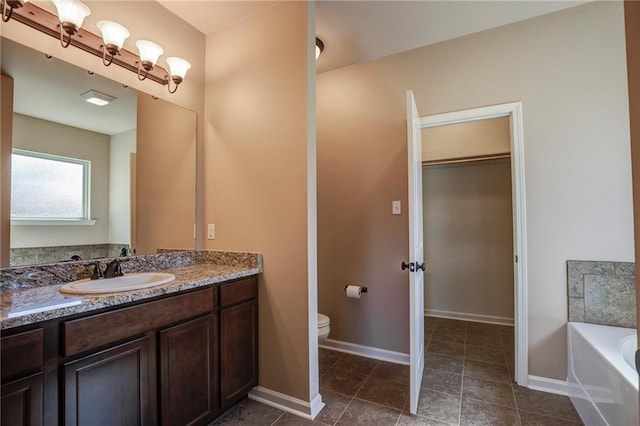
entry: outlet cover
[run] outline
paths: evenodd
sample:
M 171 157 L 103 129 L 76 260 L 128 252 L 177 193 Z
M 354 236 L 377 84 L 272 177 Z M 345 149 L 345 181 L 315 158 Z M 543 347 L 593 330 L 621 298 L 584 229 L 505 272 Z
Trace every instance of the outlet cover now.
M 401 213 L 401 201 L 392 201 L 392 214 L 395 215 L 400 215 Z

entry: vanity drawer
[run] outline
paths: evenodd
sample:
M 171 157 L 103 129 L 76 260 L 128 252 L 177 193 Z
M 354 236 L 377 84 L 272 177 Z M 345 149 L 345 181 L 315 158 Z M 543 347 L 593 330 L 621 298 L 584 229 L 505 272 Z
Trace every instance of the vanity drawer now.
M 245 279 L 226 284 L 220 285 L 220 306 L 223 307 L 233 305 L 248 300 L 258 298 L 257 277 L 251 277 Z
M 124 339 L 185 319 L 213 311 L 214 307 L 214 291 L 212 287 L 207 289 L 176 296 L 161 300 L 146 303 L 65 322 L 63 326 L 64 339 L 63 347 L 64 355 L 67 356 L 75 354 L 113 342 Z
M 1 355 L 2 375 L 3 378 L 26 370 L 40 367 L 43 363 L 43 358 L 44 336 L 43 329 L 39 329 L 33 330 L 5 337 L 0 340 Z

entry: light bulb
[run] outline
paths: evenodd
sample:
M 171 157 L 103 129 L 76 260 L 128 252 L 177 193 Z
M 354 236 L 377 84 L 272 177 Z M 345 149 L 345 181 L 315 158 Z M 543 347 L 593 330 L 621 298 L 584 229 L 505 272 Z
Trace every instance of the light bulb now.
M 158 59 L 165 51 L 157 44 L 147 40 L 138 40 L 135 44 L 138 49 L 139 53 L 139 57 L 145 69 L 148 67 L 149 70 L 157 63 Z
M 177 77 L 181 81 L 185 76 L 187 72 L 191 67 L 191 64 L 187 61 L 181 58 L 175 57 L 167 57 L 166 61 L 169 67 L 169 71 L 171 78 L 175 81 Z
M 78 0 L 53 0 L 53 2 L 56 7 L 60 22 L 64 24 L 71 24 L 74 28 L 74 34 L 81 27 L 84 20 L 91 12 L 88 7 Z M 64 29 L 68 32 L 67 28 Z
M 113 21 L 101 20 L 96 24 L 101 31 L 104 43 L 110 53 L 115 54 L 123 46 L 126 39 L 130 36 L 130 32 L 123 26 Z

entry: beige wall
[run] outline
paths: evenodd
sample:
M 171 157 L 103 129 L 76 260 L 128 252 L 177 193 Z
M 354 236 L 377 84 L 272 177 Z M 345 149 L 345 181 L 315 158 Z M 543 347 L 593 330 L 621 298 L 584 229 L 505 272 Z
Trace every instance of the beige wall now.
M 145 254 L 156 253 L 158 248 L 194 248 L 193 227 L 195 220 L 196 192 L 195 187 L 196 141 L 196 114 L 189 110 L 182 108 L 160 99 L 155 100 L 149 95 L 139 94 L 137 103 L 136 156 L 136 254 Z
M 109 136 L 15 113 L 13 117 L 13 147 L 26 150 L 91 161 L 90 214 L 92 219 L 97 219 L 95 225 L 79 226 L 11 226 L 11 248 L 58 246 L 64 245 L 97 244 L 108 242 L 109 224 Z
M 95 34 L 100 34 L 95 24 L 102 19 L 115 19 L 130 30 L 131 36 L 126 40 L 124 48 L 136 53 L 135 41 L 139 39 L 153 40 L 164 48 L 165 54 L 160 59 L 160 65 L 166 68 L 165 58 L 169 56 L 178 56 L 187 59 L 192 65 L 185 80 L 175 94 L 169 94 L 167 88 L 149 80 L 139 81 L 136 74 L 116 66 L 105 67 L 101 64 L 101 59 L 72 47 L 62 49 L 58 40 L 19 23 L 11 21 L 2 25 L 2 35 L 10 39 L 96 73 L 191 110 L 201 117 L 204 111 L 204 83 L 205 39 L 204 35 L 155 1 L 119 1 L 100 0 L 86 2 L 92 10 L 82 26 Z M 197 172 L 198 194 L 198 217 L 202 217 L 203 202 L 202 193 L 202 163 L 199 161 Z M 197 147 L 200 159 L 203 158 L 204 131 L 203 120 L 197 120 Z M 55 6 L 50 2 L 39 2 L 37 5 L 55 13 Z M 223 1 L 220 7 L 224 7 Z
M 13 123 L 13 79 L 6 75 L 2 74 L 0 82 L 0 267 L 5 267 L 9 265 L 10 240 L 10 197 L 3 194 L 10 194 L 11 190 L 11 158 Z
M 510 159 L 456 165 L 423 167 L 423 200 L 425 259 L 429 262 L 425 275 L 425 308 L 429 314 L 442 315 L 460 314 L 472 317 L 477 314 L 479 320 L 506 321 L 513 319 L 514 294 L 511 171 Z
M 523 102 L 528 264 L 529 374 L 564 380 L 566 376 L 567 259 L 632 261 L 633 255 L 631 183 L 629 153 L 629 121 L 622 3 L 594 2 L 578 7 L 377 60 L 319 74 L 318 79 L 319 277 L 320 311 L 328 310 L 340 338 L 356 343 L 408 353 L 407 274 L 398 267 L 407 257 L 407 216 L 390 216 L 391 200 L 401 200 L 406 207 L 405 89 L 413 89 L 421 116 L 514 101 Z M 343 298 L 341 289 L 349 280 L 371 286 L 366 298 L 350 304 Z
M 406 128 L 404 92 L 392 93 L 390 86 L 394 80 L 393 72 L 385 78 L 379 72 L 375 61 L 317 75 L 318 176 L 318 283 L 319 311 L 329 316 L 331 321 L 330 339 L 407 353 L 409 348 L 408 275 L 400 269 L 401 261 L 408 261 L 407 178 Z M 344 288 L 348 284 L 368 286 L 368 293 L 358 300 L 346 298 Z M 403 207 L 403 215 L 392 215 L 391 204 L 393 200 L 400 200 Z
M 507 153 L 510 152 L 510 130 L 509 117 L 492 118 L 451 125 L 426 128 L 422 130 L 422 161 L 427 161 Z
M 628 84 L 630 119 L 631 149 L 633 176 L 635 247 L 635 264 L 640 266 L 640 27 L 638 23 L 640 19 L 640 2 L 624 1 L 625 20 Z M 640 282 L 640 274 L 636 273 L 636 309 L 640 312 Z
M 108 242 L 118 244 L 131 244 L 131 153 L 136 153 L 136 129 L 110 136 L 109 187 L 109 231 Z
M 207 37 L 206 92 L 206 200 L 207 222 L 216 224 L 216 239 L 207 241 L 207 248 L 260 251 L 264 254 L 264 271 L 259 280 L 259 382 L 262 386 L 306 401 L 310 400 L 307 305 L 307 101 L 307 4 L 303 2 L 282 2 Z

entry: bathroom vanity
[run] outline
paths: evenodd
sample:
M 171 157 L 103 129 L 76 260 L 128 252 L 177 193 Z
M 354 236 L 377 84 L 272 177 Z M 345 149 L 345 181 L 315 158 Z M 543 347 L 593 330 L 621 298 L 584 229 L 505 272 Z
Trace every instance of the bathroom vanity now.
M 247 394 L 257 383 L 258 358 L 257 275 L 262 268 L 208 264 L 204 263 L 166 269 L 177 277 L 175 281 L 162 287 L 98 297 L 81 297 L 81 302 L 73 306 L 10 318 L 4 296 L 16 296 L 15 292 L 58 292 L 60 284 L 3 293 L 1 352 L 2 397 L 1 423 L 9 425 L 82 424 L 137 425 L 155 424 L 170 425 L 207 424 Z

